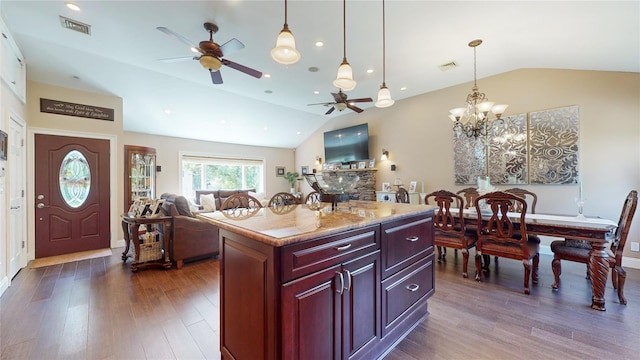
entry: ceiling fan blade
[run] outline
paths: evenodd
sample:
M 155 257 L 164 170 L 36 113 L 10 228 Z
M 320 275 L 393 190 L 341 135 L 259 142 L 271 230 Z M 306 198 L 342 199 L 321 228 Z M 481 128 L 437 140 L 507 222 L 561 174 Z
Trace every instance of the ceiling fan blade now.
M 343 102 L 343 100 L 341 96 L 339 95 L 341 94 L 335 93 L 331 93 L 337 103 Z
M 169 63 L 179 62 L 189 60 L 194 60 L 198 58 L 197 56 L 188 56 L 186 57 L 182 57 L 168 58 L 158 59 L 158 61 Z
M 364 111 L 364 110 L 355 106 L 348 104 L 347 103 L 347 108 L 348 108 L 358 113 L 360 113 Z
M 252 76 L 256 78 L 261 78 L 263 74 L 259 71 L 231 61 L 226 59 L 222 59 L 221 62 L 225 65 L 242 72 L 248 75 Z
M 217 71 L 210 71 L 211 77 L 213 84 L 222 84 L 223 82 L 221 74 L 219 70 Z
M 335 105 L 335 103 L 333 102 L 327 102 L 323 103 L 319 103 L 307 104 L 308 106 L 315 105 L 322 105 L 326 106 Z
M 202 53 L 204 53 L 199 47 L 188 39 L 181 35 L 165 27 L 157 27 L 156 29 L 177 40 L 188 46 L 201 52 Z
M 372 98 L 359 98 L 357 99 L 349 99 L 346 101 L 350 103 L 355 102 L 373 102 Z
M 335 110 L 335 106 L 331 107 L 325 114 L 325 115 L 329 115 L 330 114 Z
M 224 56 L 227 56 L 231 54 L 244 48 L 245 46 L 242 42 L 234 38 L 221 45 L 219 48 Z

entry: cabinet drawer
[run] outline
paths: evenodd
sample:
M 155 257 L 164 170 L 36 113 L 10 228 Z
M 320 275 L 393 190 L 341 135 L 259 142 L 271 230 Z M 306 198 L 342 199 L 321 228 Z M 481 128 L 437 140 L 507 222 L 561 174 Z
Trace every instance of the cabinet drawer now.
M 435 255 L 431 254 L 412 265 L 383 281 L 382 282 L 382 320 L 383 324 L 382 335 L 383 337 L 402 321 L 406 317 L 421 306 L 424 306 L 426 312 L 426 301 L 434 292 L 434 281 L 433 262 Z
M 383 251 L 382 266 L 383 278 L 385 278 L 409 264 L 426 255 L 433 252 L 433 216 L 424 216 L 414 217 L 393 222 L 383 225 L 383 238 L 382 243 Z
M 286 282 L 339 263 L 351 258 L 366 254 L 380 248 L 379 226 L 373 226 L 365 228 L 353 230 L 307 242 L 286 246 L 282 250 L 282 281 Z

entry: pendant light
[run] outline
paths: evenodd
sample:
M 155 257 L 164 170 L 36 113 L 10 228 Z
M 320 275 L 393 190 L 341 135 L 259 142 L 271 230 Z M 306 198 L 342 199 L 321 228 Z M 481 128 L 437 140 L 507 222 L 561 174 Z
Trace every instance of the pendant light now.
M 383 17 L 383 81 L 381 86 L 378 92 L 377 99 L 375 106 L 379 108 L 384 108 L 393 105 L 395 101 L 391 97 L 390 92 L 386 85 L 385 78 L 386 80 L 386 38 L 385 27 L 386 29 L 385 20 L 385 9 L 384 0 L 382 0 L 383 12 L 382 11 Z
M 297 63 L 301 56 L 295 47 L 295 39 L 288 27 L 287 20 L 287 0 L 285 0 L 285 20 L 283 28 L 277 38 L 276 46 L 270 52 L 271 56 L 276 62 L 287 65 Z
M 344 91 L 348 91 L 352 90 L 356 87 L 356 83 L 353 79 L 352 69 L 346 58 L 346 0 L 343 0 L 343 60 L 338 70 L 336 80 L 333 81 L 334 86 Z

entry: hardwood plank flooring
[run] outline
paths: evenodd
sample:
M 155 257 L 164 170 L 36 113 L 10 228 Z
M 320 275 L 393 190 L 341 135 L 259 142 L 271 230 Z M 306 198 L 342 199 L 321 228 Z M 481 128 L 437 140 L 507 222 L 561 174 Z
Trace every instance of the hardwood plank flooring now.
M 134 274 L 120 259 L 120 252 L 115 249 L 112 256 L 79 261 L 34 269 L 23 268 L 0 299 L 0 359 L 219 359 L 219 260 L 208 259 L 186 264 L 182 270 L 146 269 Z M 551 256 L 542 255 L 540 266 L 540 284 L 532 286 L 530 296 L 522 294 L 523 267 L 520 262 L 502 258 L 479 283 L 472 278 L 462 279 L 462 257 L 451 252 L 446 262 L 435 264 L 436 292 L 429 302 L 429 315 L 387 356 L 389 360 L 455 359 L 583 359 L 587 358 L 636 359 L 640 356 L 640 270 L 627 269 L 626 295 L 628 306 L 620 305 L 609 279 L 606 292 L 607 312 L 590 310 L 591 295 L 590 282 L 584 278 L 586 265 L 563 261 L 561 291 L 552 292 Z M 470 274 L 474 264 L 470 261 Z

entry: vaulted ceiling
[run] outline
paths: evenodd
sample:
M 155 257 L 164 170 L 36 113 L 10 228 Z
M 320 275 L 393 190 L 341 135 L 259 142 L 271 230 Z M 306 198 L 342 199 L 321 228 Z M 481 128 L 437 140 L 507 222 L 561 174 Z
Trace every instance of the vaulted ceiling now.
M 63 1 L 2 0 L 0 13 L 12 32 L 26 60 L 28 80 L 122 97 L 124 106 L 124 129 L 130 131 L 242 144 L 294 148 L 329 119 L 351 111 L 335 111 L 327 116 L 325 106 L 308 104 L 334 101 L 331 93 L 338 90 L 332 83 L 343 57 L 343 1 L 294 0 L 288 1 L 288 23 L 302 57 L 295 65 L 282 65 L 272 60 L 269 54 L 284 23 L 284 1 L 72 1 L 81 7 L 79 12 L 68 9 Z M 548 68 L 640 72 L 640 2 L 636 1 L 466 1 L 414 1 L 386 0 L 386 82 L 396 100 L 471 81 L 473 77 L 473 50 L 466 45 L 473 39 L 483 39 L 483 44 L 477 48 L 477 77 L 481 78 L 521 68 Z M 346 5 L 346 56 L 353 69 L 357 87 L 348 93 L 349 98 L 375 97 L 382 82 L 382 1 L 347 0 Z M 213 40 L 221 45 L 235 37 L 246 47 L 224 58 L 271 75 L 257 80 L 225 65 L 220 69 L 224 84 L 213 85 L 208 71 L 195 61 L 164 62 L 159 59 L 193 56 L 187 46 L 155 28 L 165 27 L 197 44 L 210 36 L 203 27 L 204 22 L 214 22 L 220 27 Z M 92 26 L 88 35 L 61 26 L 60 16 Z M 372 103 L 358 103 L 366 111 L 377 111 Z M 458 65 L 443 72 L 438 66 L 452 62 Z M 325 44 L 321 48 L 315 45 L 319 40 Z

